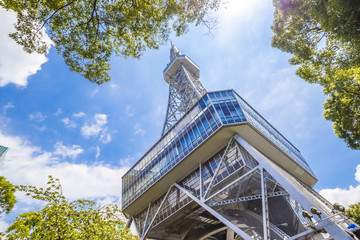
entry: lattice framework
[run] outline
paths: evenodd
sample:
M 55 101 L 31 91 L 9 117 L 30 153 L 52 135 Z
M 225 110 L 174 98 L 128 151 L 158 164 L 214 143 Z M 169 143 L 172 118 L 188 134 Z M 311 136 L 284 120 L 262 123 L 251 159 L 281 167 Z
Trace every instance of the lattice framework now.
M 191 73 L 181 64 L 177 70 L 175 75 L 170 78 L 169 85 L 169 90 L 168 105 L 166 114 L 165 121 L 162 132 L 162 136 L 191 108 L 205 93 L 206 95 L 206 90 L 203 86 L 199 79 L 197 78 Z
M 234 135 L 224 150 L 216 155 L 222 157 L 216 160 L 217 166 L 208 180 L 203 179 L 203 172 L 210 167 L 205 164 L 200 164 L 199 168 L 179 182 L 172 185 L 164 196 L 149 205 L 148 209 L 141 213 L 143 221 L 137 220 L 141 239 L 145 239 L 151 229 L 158 226 L 190 203 L 196 203 L 201 207 L 189 214 L 188 218 L 214 225 L 220 222 L 224 224 L 229 232 L 233 234 L 231 239 L 243 239 L 247 240 L 256 239 L 309 239 L 315 235 L 322 240 L 320 233 L 324 229 L 335 239 L 353 239 L 346 233 L 346 226 L 354 223 L 339 212 L 333 213 L 329 202 L 317 194 L 311 188 L 306 187 L 284 171 L 272 164 L 270 160 L 265 157 L 238 135 Z M 283 223 L 274 223 L 274 201 L 268 202 L 275 198 L 284 203 L 284 207 L 293 214 L 299 233 L 291 236 Z M 243 203 L 261 207 L 257 210 L 247 209 L 242 210 L 242 214 L 247 218 L 248 223 L 244 225 L 244 220 L 235 221 L 232 215 L 228 215 L 230 209 L 238 210 Z M 315 216 L 311 222 L 303 217 L 301 213 L 304 209 L 308 210 L 315 205 L 322 213 L 322 218 Z M 245 168 L 249 170 L 245 172 L 241 172 Z

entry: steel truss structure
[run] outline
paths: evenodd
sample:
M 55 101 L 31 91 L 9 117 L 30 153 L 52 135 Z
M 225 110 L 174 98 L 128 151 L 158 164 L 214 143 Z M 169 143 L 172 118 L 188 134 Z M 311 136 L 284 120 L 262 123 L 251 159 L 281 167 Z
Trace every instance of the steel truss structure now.
M 300 182 L 261 153 L 239 135 L 235 134 L 224 148 L 205 162 L 201 163 L 198 168 L 180 181 L 173 184 L 163 196 L 150 203 L 148 207 L 133 218 L 141 239 L 149 238 L 158 239 L 225 239 L 229 240 L 242 239 L 246 240 L 259 239 L 269 240 L 274 239 L 335 239 L 344 240 L 357 238 L 346 228 L 354 223 L 340 212 L 334 211 L 331 204 L 310 188 Z M 306 219 L 302 214 L 304 210 L 309 211 L 314 207 L 322 213 Z
M 162 136 L 166 132 L 206 93 L 206 89 L 203 86 L 199 79 L 192 73 L 185 68 L 182 63 L 178 68 L 175 75 L 172 76 L 169 81 L 169 89 L 168 106 L 167 110 L 164 124 L 162 132 Z M 181 54 L 173 45 L 171 53 L 171 60 L 175 60 L 173 59 Z

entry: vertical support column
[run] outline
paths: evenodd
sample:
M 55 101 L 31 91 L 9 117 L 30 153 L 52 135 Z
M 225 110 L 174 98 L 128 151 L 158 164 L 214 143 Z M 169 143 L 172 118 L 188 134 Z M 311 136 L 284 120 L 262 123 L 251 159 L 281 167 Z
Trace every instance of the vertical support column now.
M 233 230 L 229 228 L 228 227 L 226 234 L 226 240 L 234 240 L 234 234 L 235 234 Z
M 139 237 L 141 233 L 140 232 L 138 228 L 135 220 L 133 216 L 131 217 L 133 224 L 134 222 L 135 229 L 136 231 L 139 235 Z
M 200 199 L 203 200 L 203 188 L 202 173 L 202 164 L 200 161 L 199 167 L 200 181 Z
M 267 195 L 266 180 L 264 174 L 264 168 L 262 167 L 260 168 L 261 178 L 261 186 L 262 202 L 263 228 L 264 240 L 270 240 L 270 230 L 269 221 L 268 202 Z
M 130 227 L 133 222 L 133 218 L 130 218 L 127 222 L 126 224 L 126 228 L 130 228 Z

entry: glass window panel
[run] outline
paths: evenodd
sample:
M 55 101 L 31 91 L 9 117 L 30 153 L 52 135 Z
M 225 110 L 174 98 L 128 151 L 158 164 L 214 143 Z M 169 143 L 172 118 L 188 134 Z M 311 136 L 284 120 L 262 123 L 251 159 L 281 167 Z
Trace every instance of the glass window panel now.
M 226 123 L 224 115 L 219 105 L 217 104 L 216 103 L 215 108 L 220 118 L 223 123 Z

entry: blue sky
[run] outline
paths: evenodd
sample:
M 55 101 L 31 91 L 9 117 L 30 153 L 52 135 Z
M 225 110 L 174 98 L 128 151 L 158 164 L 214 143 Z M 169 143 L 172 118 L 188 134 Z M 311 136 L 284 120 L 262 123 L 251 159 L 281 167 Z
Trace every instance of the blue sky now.
M 170 44 L 159 49 L 145 52 L 140 60 L 112 57 L 111 82 L 98 86 L 70 71 L 53 47 L 47 55 L 27 54 L 8 37 L 14 16 L 0 9 L 0 109 L 0 144 L 10 148 L 0 172 L 15 184 L 45 185 L 49 174 L 61 179 L 65 194 L 70 198 L 92 198 L 99 202 L 120 202 L 122 174 L 146 152 L 159 139 L 165 116 L 169 89 L 161 74 L 169 60 Z M 330 122 L 323 119 L 322 104 L 325 98 L 320 86 L 307 84 L 295 75 L 296 68 L 288 64 L 289 55 L 270 47 L 273 10 L 271 0 L 232 0 L 216 14 L 218 21 L 217 28 L 207 35 L 207 28 L 192 26 L 188 34 L 178 38 L 172 37 L 173 42 L 181 52 L 189 56 L 200 68 L 200 78 L 206 90 L 234 89 L 300 150 L 320 181 L 314 187 L 330 200 L 340 202 L 346 205 L 360 201 L 360 152 L 349 149 L 343 141 L 334 135 Z M 19 202 L 14 212 L 0 220 L 0 231 L 10 224 L 15 215 L 40 205 L 35 202 L 19 195 Z

